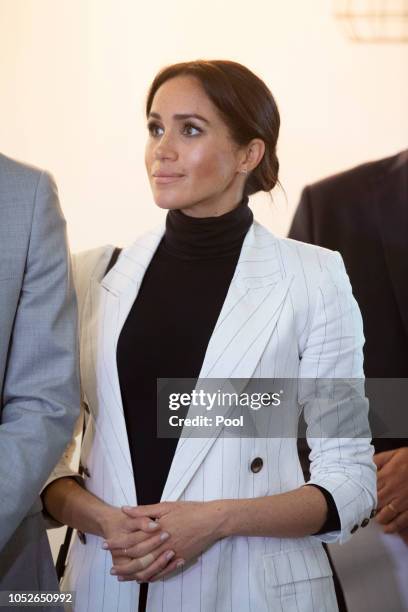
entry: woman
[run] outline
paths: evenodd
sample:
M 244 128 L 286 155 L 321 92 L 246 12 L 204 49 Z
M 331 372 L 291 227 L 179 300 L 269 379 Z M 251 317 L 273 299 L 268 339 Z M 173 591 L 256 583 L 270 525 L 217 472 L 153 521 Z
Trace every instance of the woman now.
M 227 61 L 195 61 L 163 68 L 151 85 L 146 106 L 149 134 L 144 159 L 156 205 L 167 210 L 166 226 L 144 235 L 122 252 L 113 268 L 104 276 L 113 250 L 110 246 L 80 255 L 75 261 L 74 272 L 81 313 L 81 374 L 86 429 L 81 451 L 84 482 L 69 469 L 70 447 L 51 477 L 43 498 L 48 512 L 56 520 L 79 529 L 68 562 L 62 588 L 76 591 L 75 610 L 149 610 L 253 611 L 288 610 L 337 610 L 330 568 L 321 542 L 345 541 L 370 516 L 375 504 L 375 469 L 369 442 L 366 403 L 356 391 L 334 406 L 330 387 L 314 396 L 299 384 L 298 397 L 284 408 L 294 428 L 288 437 L 225 437 L 166 439 L 156 437 L 156 378 L 244 379 L 269 378 L 303 379 L 362 378 L 362 321 L 339 253 L 276 237 L 253 220 L 247 197 L 261 190 L 270 191 L 278 180 L 277 140 L 280 114 L 267 86 L 243 65 Z M 311 450 L 311 486 L 305 486 L 295 446 L 299 405 L 303 405 Z M 322 437 L 334 409 L 339 429 L 336 436 Z M 342 438 L 340 426 L 347 421 L 350 431 Z M 320 433 L 312 437 L 317 423 Z

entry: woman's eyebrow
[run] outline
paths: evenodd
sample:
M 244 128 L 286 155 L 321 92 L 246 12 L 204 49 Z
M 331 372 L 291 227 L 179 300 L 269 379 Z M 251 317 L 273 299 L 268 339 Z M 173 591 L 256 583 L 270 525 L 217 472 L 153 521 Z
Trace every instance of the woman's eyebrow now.
M 198 114 L 194 113 L 186 113 L 184 114 L 177 114 L 173 115 L 173 118 L 177 120 L 184 120 L 190 118 L 195 118 L 200 120 L 208 124 L 210 123 L 209 121 L 202 116 Z M 160 114 L 154 112 L 150 112 L 152 113 L 149 113 L 149 117 L 158 118 L 156 119 L 161 119 L 161 118 Z

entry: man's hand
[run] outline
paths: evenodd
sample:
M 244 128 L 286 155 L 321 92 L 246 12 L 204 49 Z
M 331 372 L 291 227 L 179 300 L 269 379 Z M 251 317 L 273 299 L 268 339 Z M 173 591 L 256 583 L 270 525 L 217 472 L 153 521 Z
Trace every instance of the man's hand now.
M 377 466 L 377 471 L 378 505 L 379 511 L 376 516 L 376 520 L 382 526 L 384 533 L 399 533 L 408 545 L 408 447 L 402 447 L 397 449 L 375 454 L 374 459 Z
M 143 582 L 156 580 L 180 567 L 188 560 L 194 559 L 217 540 L 216 517 L 217 513 L 211 502 L 164 502 L 159 504 L 123 509 L 129 519 L 134 520 L 143 512 L 157 519 L 163 532 L 169 534 L 169 539 L 156 548 L 157 542 L 152 538 L 150 543 L 146 541 L 130 550 L 130 556 L 134 557 L 133 561 L 127 564 L 115 565 L 113 570 L 124 580 L 137 580 Z M 109 549 L 113 551 L 123 547 L 123 538 L 112 538 L 108 541 Z M 156 559 L 160 559 L 162 555 L 172 561 L 164 568 L 158 568 Z M 152 563 L 141 568 L 141 556 L 146 561 L 149 555 L 153 555 Z

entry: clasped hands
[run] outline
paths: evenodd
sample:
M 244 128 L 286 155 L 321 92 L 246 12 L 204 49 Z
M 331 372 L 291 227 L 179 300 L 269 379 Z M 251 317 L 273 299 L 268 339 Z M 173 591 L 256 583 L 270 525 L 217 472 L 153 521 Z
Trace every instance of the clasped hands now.
M 408 546 L 408 446 L 379 453 L 373 457 L 377 467 L 378 507 L 379 511 L 376 516 L 376 520 L 382 527 L 384 533 L 398 533 Z
M 111 573 L 121 581 L 153 582 L 181 567 L 185 562 L 193 559 L 214 543 L 219 537 L 216 527 L 215 520 L 218 513 L 212 502 L 181 502 L 164 502 L 152 505 L 116 508 L 105 526 L 103 548 L 111 552 L 113 563 Z

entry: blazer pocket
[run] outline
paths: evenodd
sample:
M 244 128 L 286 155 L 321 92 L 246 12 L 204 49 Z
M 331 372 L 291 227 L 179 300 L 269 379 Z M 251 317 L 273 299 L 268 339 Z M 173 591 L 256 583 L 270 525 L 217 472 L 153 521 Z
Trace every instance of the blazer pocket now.
M 315 612 L 328 609 L 337 610 L 336 602 L 332 577 L 332 571 L 326 554 L 322 546 L 309 546 L 302 549 L 298 549 L 263 555 L 266 586 L 269 597 L 273 600 L 280 600 L 286 612 Z

